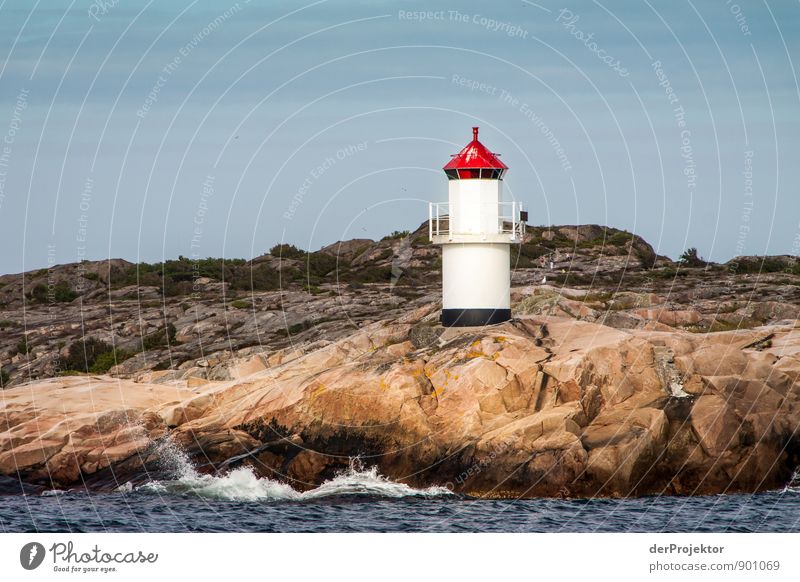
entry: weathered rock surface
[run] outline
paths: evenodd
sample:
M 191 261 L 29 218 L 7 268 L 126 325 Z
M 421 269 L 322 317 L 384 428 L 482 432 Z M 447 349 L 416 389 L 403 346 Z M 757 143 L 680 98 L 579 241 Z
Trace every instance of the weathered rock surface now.
M 0 409 L 0 473 L 35 485 L 108 487 L 142 477 L 143 469 L 157 461 L 157 443 L 169 433 L 203 471 L 224 470 L 241 463 L 251 465 L 259 475 L 288 482 L 300 489 L 313 487 L 344 467 L 356 456 L 388 477 L 417 486 L 445 485 L 463 493 L 492 497 L 693 494 L 764 490 L 785 485 L 800 461 L 800 329 L 788 325 L 700 335 L 679 331 L 623 330 L 561 317 L 524 316 L 505 324 L 481 329 L 443 330 L 434 325 L 435 304 L 402 317 L 366 325 L 346 338 L 276 360 L 266 353 L 232 360 L 235 379 L 204 382 L 189 389 L 184 379 L 158 384 L 100 377 L 68 377 L 31 383 L 6 390 Z M 428 338 L 423 346 L 411 339 Z
M 158 381 L 194 378 L 216 381 L 236 378 L 227 362 L 259 353 L 273 359 L 319 342 L 336 341 L 373 322 L 390 320 L 437 301 L 440 295 L 440 249 L 427 243 L 427 222 L 414 232 L 389 236 L 381 240 L 357 239 L 336 243 L 297 259 L 298 250 L 268 254 L 230 266 L 217 261 L 204 266 L 182 258 L 170 277 L 162 277 L 162 265 L 135 265 L 119 259 L 61 265 L 22 274 L 0 276 L 0 388 L 55 376 L 67 371 L 99 372 L 68 358 L 70 350 L 88 339 L 103 341 L 126 357 L 109 370 L 114 377 L 128 378 L 168 370 L 172 374 Z M 796 320 L 800 314 L 800 271 L 796 257 L 741 257 L 726 264 L 692 268 L 659 256 L 640 236 L 595 225 L 529 227 L 525 244 L 513 249 L 512 296 L 516 313 L 568 317 L 621 329 L 686 330 L 699 333 L 747 328 Z M 148 341 L 169 326 L 175 330 L 169 341 Z
M 159 265 L 135 265 L 119 260 L 73 264 L 0 278 L 0 421 L 0 492 L 82 486 L 105 489 L 159 475 L 163 443 L 178 442 L 202 471 L 225 470 L 245 462 L 261 474 L 306 489 L 344 469 L 355 456 L 390 477 L 414 485 L 445 484 L 457 491 L 490 496 L 687 494 L 759 490 L 784 485 L 798 464 L 800 348 L 800 276 L 796 257 L 741 257 L 726 264 L 689 267 L 660 256 L 639 236 L 595 225 L 529 227 L 525 243 L 512 256 L 512 305 L 516 321 L 484 329 L 445 330 L 437 325 L 440 290 L 440 250 L 427 243 L 427 223 L 414 232 L 336 243 L 311 254 L 289 247 L 237 264 L 175 262 L 168 278 Z M 91 343 L 105 345 L 103 375 L 88 375 L 78 356 Z

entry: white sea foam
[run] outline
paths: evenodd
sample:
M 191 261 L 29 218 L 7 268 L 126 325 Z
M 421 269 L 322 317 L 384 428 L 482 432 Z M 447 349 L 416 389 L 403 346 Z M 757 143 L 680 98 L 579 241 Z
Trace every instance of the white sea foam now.
M 159 441 L 154 453 L 159 460 L 160 469 L 175 479 L 180 479 L 192 477 L 197 477 L 198 475 L 189 457 L 185 452 L 173 439 L 168 437 Z
M 42 491 L 41 495 L 42 497 L 57 496 L 66 493 L 66 491 L 58 489 L 50 489 L 52 490 L 48 490 Z
M 789 482 L 784 488 L 783 492 L 800 493 L 800 467 L 797 467 L 793 473 L 792 477 Z
M 405 484 L 392 481 L 380 475 L 375 466 L 368 469 L 358 468 L 357 463 L 351 463 L 350 468 L 345 472 L 322 484 L 317 488 L 304 493 L 300 496 L 305 499 L 313 499 L 325 497 L 345 495 L 366 495 L 395 498 L 419 496 L 432 497 L 451 495 L 451 491 L 444 487 L 431 487 L 424 489 L 415 489 Z
M 188 494 L 209 498 L 243 501 L 296 501 L 313 500 L 335 496 L 364 495 L 389 498 L 446 496 L 453 494 L 445 487 L 435 487 L 416 489 L 402 483 L 394 482 L 379 474 L 376 467 L 366 469 L 356 460 L 352 461 L 348 470 L 323 483 L 315 489 L 301 493 L 285 483 L 257 476 L 250 467 L 240 467 L 221 475 L 200 474 L 195 470 L 186 454 L 173 441 L 166 441 L 159 448 L 159 452 L 172 479 L 152 481 L 136 488 L 135 490 L 163 494 Z M 118 489 L 127 492 L 133 489 L 126 484 Z

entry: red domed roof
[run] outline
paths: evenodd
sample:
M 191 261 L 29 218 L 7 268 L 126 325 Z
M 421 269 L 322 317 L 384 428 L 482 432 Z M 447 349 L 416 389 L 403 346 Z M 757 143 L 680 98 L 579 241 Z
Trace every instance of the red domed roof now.
M 487 169 L 506 170 L 507 166 L 498 159 L 497 155 L 488 150 L 483 144 L 478 141 L 478 127 L 473 127 L 473 140 L 457 154 L 444 166 L 443 170 L 480 169 Z

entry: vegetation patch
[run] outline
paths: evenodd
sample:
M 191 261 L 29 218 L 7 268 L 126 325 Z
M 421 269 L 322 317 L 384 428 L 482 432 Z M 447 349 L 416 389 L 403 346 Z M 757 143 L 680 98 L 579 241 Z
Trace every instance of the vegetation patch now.
M 340 280 L 353 284 L 364 283 L 386 283 L 390 282 L 392 274 L 390 266 L 365 266 L 360 268 L 355 267 L 347 271 L 340 276 Z
M 176 343 L 175 337 L 176 333 L 176 328 L 172 323 L 168 323 L 167 326 L 143 337 L 142 342 L 143 350 L 147 351 L 164 347 L 167 347 Z
M 709 326 L 693 325 L 687 326 L 683 329 L 695 333 L 705 333 L 724 332 L 745 329 L 749 329 L 764 325 L 763 321 L 757 319 L 744 317 L 730 319 L 716 318 Z
M 94 374 L 103 374 L 109 371 L 114 366 L 134 356 L 136 354 L 124 350 L 112 349 L 112 350 L 99 354 L 96 358 L 89 371 Z
M 82 373 L 90 373 L 99 356 L 113 351 L 112 346 L 106 342 L 93 337 L 87 337 L 74 342 L 69 346 L 67 356 L 60 363 L 60 368 L 65 371 L 72 371 Z
M 304 259 L 307 255 L 306 251 L 300 249 L 293 245 L 287 244 L 280 244 L 273 246 L 268 253 L 275 257 L 279 257 L 283 259 Z
M 258 265 L 254 267 L 238 269 L 228 280 L 231 290 L 238 290 L 268 291 L 280 289 L 281 285 L 281 272 L 266 265 Z
M 17 353 L 25 355 L 31 353 L 32 348 L 28 342 L 27 338 L 23 338 L 17 345 L 16 347 Z
M 796 275 L 800 275 L 800 261 L 796 257 L 784 256 L 766 256 L 762 257 L 738 257 L 725 265 L 730 272 L 738 274 L 747 273 L 776 273 L 781 272 Z
M 290 336 L 298 334 L 303 332 L 314 327 L 319 323 L 323 323 L 321 321 L 317 322 L 310 320 L 305 320 L 301 322 L 292 325 L 287 328 L 283 328 L 276 331 L 276 335 L 286 336 Z
M 410 234 L 410 231 L 406 230 L 401 231 L 395 230 L 390 234 L 382 238 L 381 241 L 395 240 L 404 238 Z
M 61 360 L 59 367 L 63 370 L 62 374 L 77 373 L 85 373 L 102 374 L 107 372 L 113 367 L 136 355 L 136 352 L 115 348 L 105 341 L 92 337 L 88 337 L 74 342 L 69 346 L 67 356 Z M 174 325 L 169 324 L 165 327 L 145 336 L 142 341 L 143 350 L 147 351 L 160 348 L 176 342 L 174 338 L 176 331 Z
M 429 237 L 428 233 L 423 233 L 417 235 L 412 239 L 411 246 L 415 248 L 426 246 L 428 246 L 432 244 Z
M 701 258 L 698 253 L 697 249 L 694 247 L 690 247 L 683 252 L 680 256 L 678 262 L 686 266 L 691 267 L 704 267 L 709 264 Z
M 519 245 L 512 245 L 510 256 L 511 256 L 511 264 L 512 268 L 528 268 L 537 266 L 535 260 L 550 253 L 551 249 L 547 248 L 544 244 L 539 244 L 531 242 L 527 242 Z

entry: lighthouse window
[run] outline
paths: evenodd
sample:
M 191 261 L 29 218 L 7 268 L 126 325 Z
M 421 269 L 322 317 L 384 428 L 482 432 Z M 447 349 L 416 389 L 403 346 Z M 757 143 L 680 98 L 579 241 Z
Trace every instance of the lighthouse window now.
M 501 180 L 505 170 L 500 169 L 482 168 L 474 168 L 472 169 L 444 170 L 449 180 L 464 179 L 484 179 Z
M 480 179 L 480 169 L 461 169 L 458 171 L 460 179 Z

